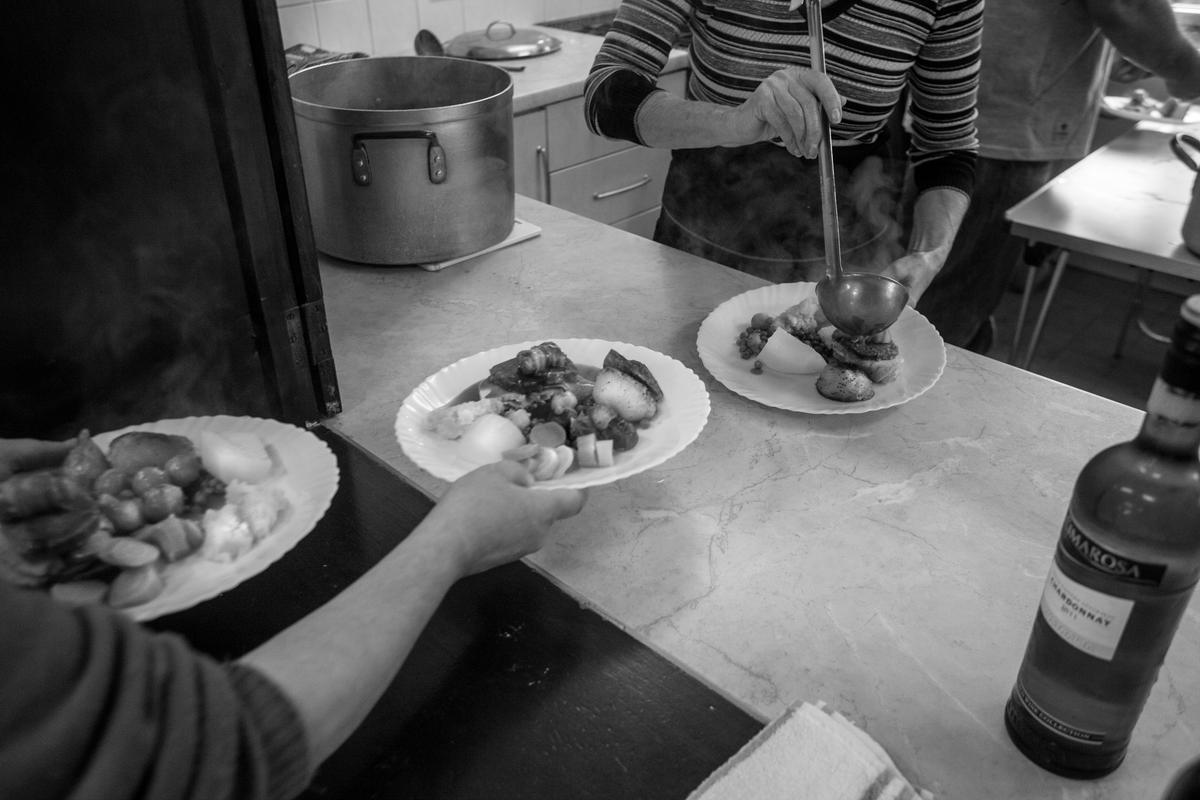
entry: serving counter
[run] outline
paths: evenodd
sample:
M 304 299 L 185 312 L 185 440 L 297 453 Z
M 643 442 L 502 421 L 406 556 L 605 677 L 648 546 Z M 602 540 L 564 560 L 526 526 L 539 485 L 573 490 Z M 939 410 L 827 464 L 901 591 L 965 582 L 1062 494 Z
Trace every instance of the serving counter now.
M 733 394 L 704 370 L 696 351 L 697 328 L 716 305 L 761 284 L 760 280 L 519 196 L 516 214 L 543 229 L 540 236 L 436 272 L 321 261 L 329 330 L 345 409 L 326 426 L 380 459 L 434 499 L 447 487 L 404 456 L 392 429 L 403 399 L 428 376 L 459 359 L 502 344 L 572 337 L 635 343 L 671 356 L 698 373 L 711 396 L 707 426 L 687 449 L 659 467 L 591 491 L 582 514 L 557 526 L 551 543 L 526 561 L 588 610 L 594 610 L 759 720 L 771 720 L 796 701 L 826 701 L 882 743 L 913 783 L 943 798 L 1085 798 L 1103 800 L 1157 797 L 1172 772 L 1200 750 L 1200 604 L 1187 614 L 1139 725 L 1126 764 L 1102 781 L 1076 782 L 1046 773 L 1020 755 L 1003 730 L 1002 709 L 1016 675 L 1075 475 L 1092 453 L 1137 431 L 1141 412 L 952 346 L 941 378 L 928 392 L 898 407 L 863 414 L 817 415 L 778 410 Z

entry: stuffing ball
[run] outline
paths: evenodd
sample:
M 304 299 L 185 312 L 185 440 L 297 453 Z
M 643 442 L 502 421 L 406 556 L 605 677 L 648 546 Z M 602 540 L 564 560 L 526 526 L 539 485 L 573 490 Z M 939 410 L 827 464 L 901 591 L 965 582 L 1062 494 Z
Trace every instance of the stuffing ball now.
M 610 407 L 622 418 L 631 422 L 637 422 L 651 418 L 657 413 L 657 404 L 648 387 L 634 378 L 615 369 L 605 368 L 600 371 L 594 382 L 593 397 L 595 402 Z

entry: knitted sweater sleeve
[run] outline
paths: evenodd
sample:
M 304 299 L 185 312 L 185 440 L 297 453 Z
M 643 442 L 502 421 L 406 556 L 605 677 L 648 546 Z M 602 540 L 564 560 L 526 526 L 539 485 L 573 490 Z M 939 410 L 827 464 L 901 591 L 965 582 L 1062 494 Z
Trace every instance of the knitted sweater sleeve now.
M 585 117 L 589 129 L 598 135 L 644 144 L 635 124 L 637 112 L 644 100 L 658 90 L 656 82 L 667 62 L 676 34 L 685 27 L 691 3 L 684 0 L 625 0 L 620 6 L 612 27 L 598 53 L 585 83 Z
M 916 187 L 920 190 L 943 187 L 959 189 L 970 196 L 974 185 L 974 171 L 978 144 L 976 128 L 976 98 L 980 65 L 983 0 L 941 0 L 933 29 L 921 50 L 910 75 L 911 157 Z
M 293 797 L 303 789 L 310 777 L 305 735 L 296 710 L 273 683 L 250 667 L 219 663 L 195 652 L 177 635 L 151 633 L 112 609 L 67 608 L 43 594 L 0 585 L 0 797 L 43 798 L 84 798 L 168 800 Z

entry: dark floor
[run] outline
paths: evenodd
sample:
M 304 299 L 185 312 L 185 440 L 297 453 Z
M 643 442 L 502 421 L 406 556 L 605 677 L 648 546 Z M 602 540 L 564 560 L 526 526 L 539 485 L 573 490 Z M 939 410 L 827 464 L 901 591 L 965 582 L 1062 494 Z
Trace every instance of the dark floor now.
M 1122 325 L 1136 291 L 1136 283 L 1068 266 L 1057 290 L 1036 353 L 1029 367 L 1033 372 L 1137 408 L 1143 408 L 1167 347 L 1143 334 L 1134 322 L 1129 326 L 1120 358 L 1114 356 Z M 1024 357 L 1031 332 L 1047 288 L 1044 276 L 1031 298 L 1017 360 L 1009 357 L 1022 294 L 1018 291 L 1008 291 L 996 313 L 997 336 L 989 356 L 1019 364 Z M 1186 295 L 1154 288 L 1154 282 L 1145 294 L 1142 317 L 1152 330 L 1168 336 L 1177 318 L 1179 308 Z M 1194 283 L 1181 290 L 1200 292 L 1200 283 Z M 1048 276 L 1049 266 L 1040 270 Z

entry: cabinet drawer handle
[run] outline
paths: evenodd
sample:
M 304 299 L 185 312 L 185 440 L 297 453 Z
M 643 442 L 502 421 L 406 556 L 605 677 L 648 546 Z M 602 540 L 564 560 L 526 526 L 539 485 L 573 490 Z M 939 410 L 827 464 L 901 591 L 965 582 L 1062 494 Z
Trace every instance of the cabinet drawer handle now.
M 593 195 L 593 200 L 602 200 L 637 189 L 650 183 L 652 179 L 650 175 L 643 175 L 641 179 L 629 185 L 619 188 L 601 192 L 598 192 Z
M 552 204 L 551 197 L 551 179 L 549 165 L 549 157 L 547 147 L 539 145 L 535 150 L 535 156 L 541 180 L 541 184 L 544 190 L 544 195 L 540 199 L 547 204 Z

